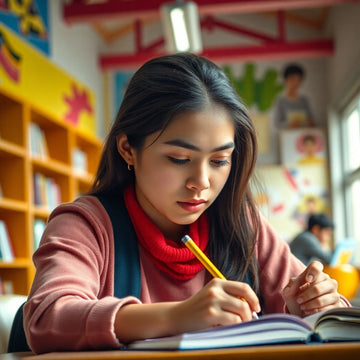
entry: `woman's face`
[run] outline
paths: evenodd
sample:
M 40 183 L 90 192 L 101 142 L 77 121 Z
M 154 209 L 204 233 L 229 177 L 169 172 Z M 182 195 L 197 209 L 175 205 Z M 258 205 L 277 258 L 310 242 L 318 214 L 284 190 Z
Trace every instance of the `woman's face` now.
M 176 117 L 159 137 L 159 132 L 152 134 L 146 138 L 142 151 L 134 151 L 135 186 L 137 199 L 144 211 L 167 237 L 172 238 L 182 235 L 183 226 L 193 223 L 214 201 L 221 191 L 228 178 L 231 167 L 231 159 L 234 148 L 234 139 L 235 133 L 234 126 L 229 115 L 223 107 L 216 105 L 212 105 L 202 111 L 185 113 Z

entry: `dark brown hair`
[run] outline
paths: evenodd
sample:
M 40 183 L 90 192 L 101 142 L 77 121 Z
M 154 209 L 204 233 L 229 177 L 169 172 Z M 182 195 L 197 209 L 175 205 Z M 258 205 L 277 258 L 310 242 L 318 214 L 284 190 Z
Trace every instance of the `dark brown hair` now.
M 141 151 L 146 136 L 165 129 L 174 117 L 186 111 L 198 111 L 203 109 L 210 103 L 218 104 L 227 110 L 233 122 L 235 130 L 235 149 L 232 156 L 232 164 L 229 177 L 219 196 L 207 211 L 210 226 L 209 253 L 214 262 L 228 279 L 243 280 L 248 275 L 255 291 L 258 291 L 258 281 L 257 262 L 255 256 L 255 247 L 259 218 L 249 187 L 249 181 L 254 169 L 257 155 L 257 144 L 254 126 L 248 115 L 246 110 L 223 71 L 208 59 L 187 53 L 182 53 L 152 59 L 143 65 L 134 75 L 129 83 L 115 121 L 106 141 L 97 174 L 91 193 L 97 195 L 115 192 L 122 192 L 127 185 L 134 181 L 134 172 L 128 172 L 126 163 L 117 151 L 116 136 L 125 133 L 131 146 Z

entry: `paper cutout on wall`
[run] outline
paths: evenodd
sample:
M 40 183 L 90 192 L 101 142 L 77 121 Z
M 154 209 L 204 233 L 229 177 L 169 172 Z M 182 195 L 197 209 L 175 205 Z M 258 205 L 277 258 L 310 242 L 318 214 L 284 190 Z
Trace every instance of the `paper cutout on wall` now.
M 15 82 L 19 82 L 20 74 L 20 66 L 21 58 L 20 56 L 10 44 L 7 40 L 4 32 L 0 30 L 0 66 L 3 66 L 4 71 L 11 80 Z
M 63 100 L 69 105 L 69 111 L 65 115 L 64 119 L 74 125 L 77 125 L 80 119 L 80 115 L 83 110 L 91 114 L 93 113 L 93 108 L 89 102 L 88 93 L 83 89 L 82 91 L 78 89 L 77 85 L 74 82 L 71 86 L 71 90 L 72 92 L 71 96 L 65 95 Z
M 261 78 L 256 74 L 257 70 L 257 64 L 253 63 L 246 63 L 243 68 L 243 72 L 240 76 L 236 76 L 232 67 L 228 65 L 223 66 L 223 69 L 239 96 L 248 108 L 252 108 L 261 113 L 268 112 L 274 104 L 276 97 L 283 89 L 283 85 L 279 81 L 279 75 L 277 71 L 271 68 L 267 69 Z
M 279 72 L 275 68 L 268 67 L 262 72 L 258 64 L 254 63 L 247 63 L 242 66 L 240 75 L 237 75 L 233 65 L 224 65 L 223 69 L 235 90 L 248 109 L 257 131 L 259 150 L 260 155 L 267 153 L 271 150 L 270 131 L 270 115 L 277 96 L 282 91 L 283 86 Z
M 49 54 L 49 37 L 48 0 L 12 0 L 2 1 L 0 0 L 0 23 L 4 24 L 15 33 L 33 46 L 47 55 Z

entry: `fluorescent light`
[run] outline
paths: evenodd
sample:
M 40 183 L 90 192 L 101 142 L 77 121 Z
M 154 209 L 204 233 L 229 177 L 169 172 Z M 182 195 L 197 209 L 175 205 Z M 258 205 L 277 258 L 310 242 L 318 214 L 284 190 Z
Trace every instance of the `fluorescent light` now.
M 163 4 L 161 7 L 161 13 L 167 50 L 169 53 L 187 51 L 198 53 L 202 51 L 201 33 L 198 12 L 196 3 L 190 1 L 186 2 L 176 1 L 177 2 Z
M 174 36 L 175 46 L 178 51 L 188 51 L 190 50 L 190 46 L 187 29 L 186 26 L 184 10 L 180 8 L 173 8 L 170 12 L 170 17 L 173 29 L 174 29 L 173 34 Z

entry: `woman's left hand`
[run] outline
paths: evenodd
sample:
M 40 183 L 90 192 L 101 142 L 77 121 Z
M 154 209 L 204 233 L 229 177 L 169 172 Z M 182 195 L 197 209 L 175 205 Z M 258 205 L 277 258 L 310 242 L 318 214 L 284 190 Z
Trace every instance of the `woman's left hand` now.
M 295 314 L 302 317 L 306 316 L 335 307 L 344 307 L 348 305 L 345 302 L 341 300 L 341 296 L 337 291 L 337 282 L 333 279 L 323 272 L 323 266 L 319 261 L 314 261 L 297 277 L 291 278 L 288 284 L 283 290 L 282 295 L 286 303 L 288 309 L 290 313 Z

